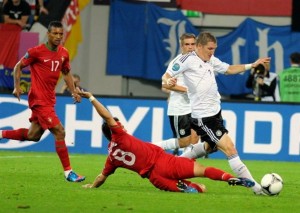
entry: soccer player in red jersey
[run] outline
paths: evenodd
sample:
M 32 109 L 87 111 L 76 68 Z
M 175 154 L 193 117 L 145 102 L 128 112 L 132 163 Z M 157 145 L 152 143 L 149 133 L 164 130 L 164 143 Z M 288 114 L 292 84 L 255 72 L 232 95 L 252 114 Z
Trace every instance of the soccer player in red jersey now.
M 49 24 L 47 35 L 48 35 L 48 39 L 47 43 L 39 45 L 29 49 L 27 52 L 14 67 L 14 86 L 13 95 L 20 100 L 20 96 L 23 92 L 20 86 L 21 69 L 30 65 L 31 79 L 31 87 L 28 96 L 29 107 L 32 112 L 30 119 L 31 124 L 29 129 L 23 128 L 15 130 L 4 130 L 0 131 L 0 138 L 4 138 L 25 141 L 39 141 L 45 130 L 49 129 L 49 131 L 53 134 L 55 141 L 55 145 L 56 151 L 59 157 L 64 170 L 65 178 L 71 182 L 81 182 L 86 178 L 76 174 L 72 169 L 70 163 L 68 151 L 65 141 L 65 131 L 56 113 L 54 108 L 56 101 L 55 92 L 55 88 L 61 73 L 63 74 L 65 81 L 72 92 L 72 96 L 75 103 L 81 101 L 81 96 L 77 94 L 70 69 L 69 54 L 67 50 L 61 44 L 63 37 L 63 27 L 62 22 L 54 21 Z
M 143 178 L 148 178 L 153 185 L 159 189 L 167 191 L 193 193 L 198 193 L 205 192 L 206 188 L 203 184 L 194 183 L 185 179 L 196 177 L 206 177 L 215 180 L 226 181 L 230 185 L 241 185 L 246 187 L 250 187 L 255 183 L 250 180 L 243 178 L 236 178 L 230 174 L 213 167 L 206 167 L 193 160 L 187 158 L 175 156 L 166 152 L 160 147 L 150 143 L 145 142 L 133 136 L 128 134 L 118 119 L 113 117 L 107 109 L 90 93 L 82 90 L 79 94 L 83 97 L 88 98 L 98 113 L 105 121 L 102 126 L 102 131 L 104 135 L 110 142 L 108 146 L 108 150 L 109 154 L 103 170 L 96 178 L 92 184 L 86 184 L 82 186 L 85 188 L 92 188 L 101 186 L 106 180 L 109 175 L 113 174 L 118 167 L 129 169 L 137 173 Z

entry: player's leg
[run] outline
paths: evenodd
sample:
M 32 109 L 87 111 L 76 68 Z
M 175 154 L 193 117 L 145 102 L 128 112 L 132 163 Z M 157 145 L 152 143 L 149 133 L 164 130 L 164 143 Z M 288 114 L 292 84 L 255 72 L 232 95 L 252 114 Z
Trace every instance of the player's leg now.
M 28 140 L 27 134 L 28 136 L 28 130 L 30 129 L 24 128 L 19 128 L 21 129 L 11 130 L 0 130 L 0 138 L 16 140 L 23 141 Z
M 168 191 L 178 192 L 191 193 L 201 193 L 206 191 L 205 185 L 197 183 L 193 183 L 189 181 L 184 180 L 172 179 L 168 177 L 167 177 L 163 174 L 161 174 L 160 169 L 156 169 L 154 168 L 151 172 L 150 176 L 148 177 L 150 182 L 157 188 L 161 190 Z
M 198 139 L 198 137 L 195 133 L 192 138 L 191 136 L 190 119 L 190 114 L 185 114 L 187 115 L 177 115 L 169 116 L 170 124 L 173 134 L 173 138 L 153 143 L 154 144 L 159 146 L 165 150 L 174 150 L 173 154 L 178 155 L 178 150 L 179 148 L 183 148 L 188 146 L 192 143 L 196 143 Z
M 65 141 L 65 131 L 58 117 L 55 112 L 54 107 L 40 107 L 38 108 L 39 114 L 38 113 L 39 118 L 39 122 L 43 129 L 49 129 L 49 131 L 53 134 L 55 142 L 55 146 L 56 152 L 60 160 L 63 167 L 65 176 L 68 181 L 75 182 L 79 182 L 84 180 L 86 178 L 83 176 L 77 175 L 74 171 L 73 173 L 71 166 L 67 147 Z
M 43 128 L 41 126 L 38 121 L 38 119 L 35 115 L 35 112 L 33 111 L 30 120 L 31 124 L 29 128 L 30 129 L 24 128 L 22 128 L 14 130 L 2 130 L 0 134 L 0 138 L 13 139 L 13 140 L 26 141 L 39 141 L 44 132 Z
M 255 184 L 252 188 L 255 193 L 259 193 L 262 189 L 261 190 L 261 185 L 255 181 L 247 167 L 241 160 L 235 147 L 231 139 L 226 132 L 219 141 L 217 145 L 219 150 L 220 150 L 227 156 L 228 162 L 230 166 L 233 171 L 238 177 L 242 177 L 247 178 L 253 180 Z
M 172 191 L 177 192 L 183 192 L 190 193 L 201 192 L 205 191 L 205 187 L 201 187 L 201 184 L 197 185 L 197 184 L 194 185 L 189 182 L 187 183 L 183 180 L 194 177 L 194 161 L 190 159 L 186 158 L 181 158 L 165 153 L 160 156 L 155 165 L 152 169 L 148 176 L 150 182 L 156 187 L 162 190 Z M 192 186 L 188 185 L 192 184 Z
M 168 138 L 170 139 L 165 139 L 167 140 L 153 142 L 153 144 L 160 147 L 165 150 L 174 150 L 179 148 L 179 146 L 178 139 L 176 138 Z
M 206 167 L 201 164 L 197 162 L 194 162 L 194 176 L 197 177 L 206 177 L 210 179 L 215 180 L 225 181 L 227 182 L 230 178 L 234 178 L 234 176 L 220 169 L 213 167 Z
M 236 175 L 241 178 L 247 178 L 253 181 L 256 184 L 252 188 L 253 192 L 261 191 L 261 186 L 257 183 L 244 163 L 241 161 L 236 149 L 231 139 L 228 135 L 228 131 L 223 124 L 222 116 L 221 111 L 214 116 L 199 120 L 198 123 L 200 127 L 199 132 L 203 140 L 207 142 L 212 149 L 215 150 L 215 147 L 223 152 L 226 156 L 229 164 L 231 168 Z M 192 123 L 195 124 L 195 122 Z
M 190 122 L 191 130 L 191 140 L 193 144 L 191 144 L 185 152 L 180 155 L 180 157 L 186 157 L 191 159 L 195 159 L 205 157 L 210 153 L 213 152 L 208 143 L 206 143 L 200 135 L 203 134 L 207 134 L 200 128 L 202 127 L 198 126 L 198 119 L 191 118 Z
M 253 187 L 255 183 L 250 179 L 246 178 L 236 178 L 232 175 L 218 168 L 212 167 L 206 167 L 202 165 L 199 163 L 195 162 L 194 169 L 195 176 L 202 177 L 206 177 L 213 180 L 216 180 L 228 182 L 228 184 L 233 186 L 236 185 L 247 187 Z
M 65 132 L 64 128 L 60 122 L 57 125 L 49 129 L 50 131 L 53 135 L 55 139 L 55 147 L 57 154 L 58 155 L 64 170 L 64 173 L 67 180 L 73 182 L 80 182 L 86 179 L 84 178 L 86 177 L 78 175 L 73 171 L 72 170 L 69 157 L 68 150 L 65 141 Z
M 171 129 L 173 134 L 173 138 L 165 139 L 167 140 L 153 142 L 153 144 L 154 144 L 160 147 L 165 150 L 174 150 L 173 153 L 175 155 L 179 154 L 178 153 L 178 149 L 180 148 L 178 138 L 175 129 L 174 125 L 174 121 L 178 120 L 178 116 L 168 116 L 169 118 Z
M 38 122 L 33 121 L 32 120 L 31 125 L 28 132 L 28 140 L 35 141 L 39 141 L 43 134 L 45 130 L 44 130 Z
M 209 146 L 206 142 L 202 142 L 200 138 L 199 141 L 195 144 L 191 144 L 188 148 L 188 149 L 183 152 L 180 156 L 180 157 L 184 157 L 192 159 L 196 159 L 198 158 L 205 157 L 209 152 L 207 150 Z

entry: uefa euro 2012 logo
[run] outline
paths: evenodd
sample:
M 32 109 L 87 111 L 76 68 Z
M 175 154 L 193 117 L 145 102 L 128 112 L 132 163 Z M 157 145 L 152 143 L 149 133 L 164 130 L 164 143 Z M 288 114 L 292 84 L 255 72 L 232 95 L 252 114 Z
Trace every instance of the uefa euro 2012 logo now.
M 175 63 L 172 68 L 173 71 L 178 71 L 180 69 L 180 65 L 177 63 Z

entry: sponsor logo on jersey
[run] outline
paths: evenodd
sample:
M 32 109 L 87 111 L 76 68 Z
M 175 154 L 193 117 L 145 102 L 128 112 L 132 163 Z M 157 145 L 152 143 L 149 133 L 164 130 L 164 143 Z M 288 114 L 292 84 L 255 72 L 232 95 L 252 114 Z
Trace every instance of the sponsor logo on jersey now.
M 172 68 L 173 71 L 178 71 L 180 69 L 180 65 L 177 63 L 175 63 Z
M 44 59 L 44 62 L 46 62 L 50 61 L 50 59 Z

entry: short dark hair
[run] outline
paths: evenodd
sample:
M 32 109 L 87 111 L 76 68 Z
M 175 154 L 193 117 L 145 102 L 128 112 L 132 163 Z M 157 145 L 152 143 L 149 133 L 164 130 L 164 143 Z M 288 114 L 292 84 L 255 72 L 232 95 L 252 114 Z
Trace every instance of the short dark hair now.
M 48 26 L 48 32 L 51 32 L 51 29 L 52 27 L 57 28 L 63 28 L 63 24 L 59 21 L 51 21 Z
M 108 141 L 111 141 L 112 137 L 111 136 L 111 132 L 110 128 L 107 123 L 108 122 L 103 122 L 102 127 L 102 132 L 104 136 L 105 136 Z M 114 117 L 114 120 L 117 122 L 120 120 L 116 117 Z
M 290 55 L 290 59 L 292 63 L 300 64 L 300 53 L 299 52 L 295 52 Z

